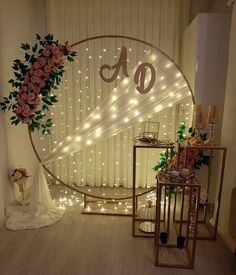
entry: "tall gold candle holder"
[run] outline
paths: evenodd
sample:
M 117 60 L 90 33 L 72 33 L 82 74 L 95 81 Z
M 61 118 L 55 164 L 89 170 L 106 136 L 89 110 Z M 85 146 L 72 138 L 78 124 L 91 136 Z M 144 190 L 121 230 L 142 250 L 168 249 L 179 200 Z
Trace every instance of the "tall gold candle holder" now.
M 207 121 L 210 126 L 209 138 L 206 140 L 204 144 L 207 145 L 213 145 L 215 144 L 214 139 L 214 133 L 215 125 L 217 121 L 217 119 L 218 109 L 216 105 L 210 105 L 208 110 L 208 114 Z
M 25 197 L 26 188 L 27 178 L 23 178 L 16 181 L 16 182 L 19 188 L 19 192 L 20 191 L 22 195 L 22 199 L 24 199 L 21 201 L 24 201 Z
M 191 144 L 194 145 L 202 145 L 201 135 L 201 131 L 205 129 L 206 127 L 206 117 L 205 110 L 203 105 L 195 105 L 193 111 L 193 128 L 195 131 L 195 137 L 192 139 Z

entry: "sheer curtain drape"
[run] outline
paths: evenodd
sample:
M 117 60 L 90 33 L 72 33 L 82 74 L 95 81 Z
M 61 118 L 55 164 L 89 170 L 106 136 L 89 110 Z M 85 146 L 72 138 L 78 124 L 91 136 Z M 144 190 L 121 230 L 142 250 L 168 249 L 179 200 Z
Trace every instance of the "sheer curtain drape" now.
M 98 35 L 113 34 L 130 36 L 144 40 L 158 47 L 178 63 L 181 29 L 188 16 L 188 7 L 189 1 L 181 0 L 93 0 L 86 1 L 82 0 L 66 0 L 62 1 L 47 0 L 47 30 L 60 40 L 74 42 L 90 37 Z M 145 129 L 143 123 L 124 131 L 114 137 L 106 138 L 101 142 L 72 155 L 51 163 L 50 168 L 63 180 L 71 184 L 97 186 L 118 186 L 131 187 L 132 181 L 132 150 L 133 138 Z M 77 57 L 81 65 L 81 74 L 76 76 L 68 69 L 59 91 L 59 101 L 57 107 L 51 112 L 55 125 L 50 139 L 49 150 L 53 149 L 69 135 L 79 123 L 85 119 L 110 93 L 116 84 L 98 83 L 91 74 L 92 69 L 82 55 Z M 191 119 L 184 117 L 181 121 L 179 109 L 183 108 L 182 113 L 190 113 L 191 104 L 187 100 L 182 106 L 178 105 L 161 112 L 152 119 L 161 122 L 160 138 L 168 137 L 174 140 L 176 127 L 179 122 L 187 122 Z M 151 168 L 158 158 L 160 152 L 148 150 L 138 156 L 138 167 L 137 182 L 139 187 L 148 187 L 154 184 L 155 175 Z M 99 51 L 104 48 L 108 51 L 114 51 L 114 45 L 107 45 L 105 41 L 100 47 Z M 92 47 L 91 58 L 99 57 L 96 47 Z M 132 51 L 140 51 L 133 46 Z M 83 73 L 88 71 L 88 79 Z M 78 96 L 77 90 L 82 91 Z
M 6 211 L 7 220 L 6 221 L 6 227 L 12 230 L 17 230 L 34 229 L 42 227 L 49 226 L 55 223 L 61 219 L 64 214 L 64 210 L 56 206 L 51 197 L 50 193 L 44 173 L 42 165 L 39 164 L 35 171 L 31 189 L 30 200 L 29 205 L 25 206 L 9 206 Z

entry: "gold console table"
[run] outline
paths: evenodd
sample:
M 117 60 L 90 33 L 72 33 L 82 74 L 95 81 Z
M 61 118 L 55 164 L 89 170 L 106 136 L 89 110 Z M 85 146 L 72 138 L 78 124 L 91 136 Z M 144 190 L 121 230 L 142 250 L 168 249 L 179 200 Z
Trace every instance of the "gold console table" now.
M 184 149 L 185 157 L 184 163 L 186 166 L 186 159 L 188 154 L 188 150 L 201 150 L 209 152 L 209 164 L 207 176 L 207 184 L 206 189 L 207 199 L 209 195 L 212 178 L 212 174 L 213 172 L 212 167 L 212 163 L 215 156 L 216 151 L 221 153 L 219 166 L 219 181 L 217 186 L 218 190 L 216 190 L 215 202 L 214 204 L 215 206 L 213 216 L 209 219 L 209 206 L 206 202 L 204 209 L 203 218 L 199 217 L 199 229 L 197 233 L 197 239 L 202 239 L 215 240 L 217 235 L 217 231 L 219 216 L 220 207 L 222 191 L 224 175 L 225 165 L 226 156 L 227 148 L 222 146 L 213 145 L 209 146 L 202 145 L 198 146 L 183 146 L 182 149 Z M 174 212 L 173 220 L 178 223 Z M 201 230 L 204 226 L 206 230 L 205 230 Z M 205 231 L 204 235 L 203 231 Z
M 166 173 L 160 172 L 157 177 L 157 181 L 156 196 L 157 200 L 156 211 L 155 234 L 155 262 L 157 266 L 169 267 L 192 268 L 194 267 L 196 245 L 198 226 L 198 222 L 199 202 L 201 186 L 195 177 L 188 180 L 183 181 L 177 178 L 175 180 Z M 176 210 L 177 209 L 179 213 L 179 219 L 178 223 L 174 222 L 171 218 Z M 179 199 L 172 193 L 173 189 L 175 194 L 177 193 L 181 194 L 181 198 Z M 166 219 L 162 220 L 162 216 L 166 211 Z M 167 207 L 162 207 L 166 201 Z
M 133 197 L 132 218 L 132 235 L 135 237 L 154 237 L 154 233 L 142 234 L 140 230 L 137 233 L 137 226 L 140 222 L 151 221 L 147 219 L 143 219 L 141 221 L 138 215 L 138 200 L 139 196 L 137 196 L 136 191 L 136 164 L 137 150 L 148 149 L 162 149 L 166 150 L 168 158 L 169 157 L 170 157 L 172 153 L 174 148 L 173 144 L 161 144 L 141 143 L 137 143 L 133 145 Z M 157 188 L 155 187 L 151 188 L 149 192 L 153 191 Z

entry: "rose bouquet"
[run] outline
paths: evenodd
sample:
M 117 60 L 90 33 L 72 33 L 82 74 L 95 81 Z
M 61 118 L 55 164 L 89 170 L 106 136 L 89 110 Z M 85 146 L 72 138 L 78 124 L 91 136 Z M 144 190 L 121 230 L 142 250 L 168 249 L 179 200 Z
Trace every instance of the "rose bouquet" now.
M 26 178 L 31 177 L 28 174 L 26 169 L 22 168 L 17 168 L 15 169 L 11 171 L 10 170 L 9 177 L 11 182 L 14 183 L 18 183 L 18 184 L 22 181 L 28 179 Z
M 52 125 L 52 120 L 46 118 L 45 110 L 49 110 L 49 106 L 53 105 L 58 101 L 56 94 L 52 94 L 52 89 L 57 89 L 61 81 L 64 71 L 64 64 L 67 60 L 71 62 L 76 54 L 67 42 L 63 45 L 53 39 L 53 35 L 49 34 L 42 39 L 37 33 L 36 38 L 39 41 L 32 47 L 27 43 L 22 43 L 21 47 L 25 52 L 24 61 L 17 59 L 14 62 L 12 67 L 14 71 L 15 79 L 10 79 L 9 82 L 12 86 L 13 90 L 0 104 L 0 108 L 3 110 L 12 110 L 14 114 L 11 118 L 11 124 L 17 125 L 19 122 L 28 124 L 30 131 L 42 129 L 42 134 L 50 134 L 50 128 Z

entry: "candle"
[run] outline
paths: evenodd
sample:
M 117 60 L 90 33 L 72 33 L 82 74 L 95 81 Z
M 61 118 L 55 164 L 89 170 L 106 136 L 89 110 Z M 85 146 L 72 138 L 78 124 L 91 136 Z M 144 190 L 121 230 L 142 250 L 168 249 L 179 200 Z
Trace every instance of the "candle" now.
M 209 107 L 207 121 L 209 124 L 215 124 L 217 121 L 217 112 L 218 114 L 217 106 L 215 105 L 210 105 Z
M 196 105 L 194 106 L 193 121 L 193 128 L 195 129 L 202 130 L 200 129 L 205 129 L 206 123 L 206 117 L 203 105 Z

